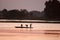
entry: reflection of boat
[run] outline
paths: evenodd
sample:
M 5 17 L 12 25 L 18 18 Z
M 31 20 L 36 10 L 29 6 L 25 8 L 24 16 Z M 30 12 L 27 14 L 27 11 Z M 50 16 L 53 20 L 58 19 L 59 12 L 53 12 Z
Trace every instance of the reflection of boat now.
M 21 26 L 15 26 L 15 28 L 32 28 L 31 26 L 33 25 L 31 23 L 29 27 L 27 24 L 26 27 L 24 27 L 21 23 Z

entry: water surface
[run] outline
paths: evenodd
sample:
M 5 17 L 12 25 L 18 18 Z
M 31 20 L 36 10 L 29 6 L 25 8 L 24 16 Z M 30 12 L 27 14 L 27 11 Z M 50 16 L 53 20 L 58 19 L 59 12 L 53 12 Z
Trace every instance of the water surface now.
M 47 31 L 43 31 L 45 30 L 60 30 L 60 24 L 47 23 L 5 23 L 0 23 L 0 40 L 60 40 L 60 34 L 43 34 Z M 17 26 L 21 26 L 19 25 L 23 24 L 24 27 L 26 24 L 28 24 L 28 26 L 31 24 L 32 24 L 32 27 L 34 28 L 30 29 L 31 28 L 26 29 L 22 28 L 24 29 L 18 28 L 18 29 L 14 27 Z M 60 33 L 60 31 L 58 32 L 59 33 Z

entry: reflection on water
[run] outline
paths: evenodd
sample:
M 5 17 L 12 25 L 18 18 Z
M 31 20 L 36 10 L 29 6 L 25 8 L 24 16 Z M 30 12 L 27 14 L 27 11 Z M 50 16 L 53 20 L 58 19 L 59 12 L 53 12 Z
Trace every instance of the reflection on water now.
M 55 34 L 57 35 L 47 34 L 27 34 L 21 33 L 23 34 L 19 33 L 0 33 L 1 37 L 0 35 L 0 40 L 60 40 L 60 33 L 59 35 Z
M 0 28 L 15 28 L 15 26 L 21 26 L 21 24 L 23 24 L 23 26 L 26 26 L 26 24 L 29 26 L 31 25 L 29 24 L 32 24 L 33 29 L 36 30 L 34 29 L 38 30 L 36 29 L 41 30 L 60 30 L 60 24 L 47 23 L 5 23 L 0 23 Z
M 60 34 L 47 34 L 49 33 L 45 34 L 46 31 L 44 30 L 59 30 L 60 28 L 60 24 L 53 24 L 49 23 L 51 24 L 46 23 L 0 23 L 0 40 L 60 40 Z M 15 26 L 21 26 L 19 25 L 23 24 L 24 27 L 26 24 L 28 24 L 29 27 L 29 24 L 32 24 L 33 29 L 32 27 L 32 29 L 28 28 L 29 29 L 25 28 L 20 29 L 22 28 L 15 28 Z M 57 33 L 55 32 L 60 33 L 60 31 L 56 32 L 58 31 L 54 31 L 54 33 Z M 50 31 L 48 31 L 46 32 L 52 33 L 53 31 L 48 32 Z

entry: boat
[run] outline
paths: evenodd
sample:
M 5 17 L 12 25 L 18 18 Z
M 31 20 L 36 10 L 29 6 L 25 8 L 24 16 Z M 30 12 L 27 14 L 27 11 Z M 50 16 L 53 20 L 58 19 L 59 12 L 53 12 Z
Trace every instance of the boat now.
M 25 27 L 15 26 L 15 28 L 33 28 L 31 27 Z
M 15 28 L 32 28 L 32 24 L 29 25 L 31 26 L 25 25 L 27 26 L 23 26 L 21 23 L 21 26 L 15 26 Z

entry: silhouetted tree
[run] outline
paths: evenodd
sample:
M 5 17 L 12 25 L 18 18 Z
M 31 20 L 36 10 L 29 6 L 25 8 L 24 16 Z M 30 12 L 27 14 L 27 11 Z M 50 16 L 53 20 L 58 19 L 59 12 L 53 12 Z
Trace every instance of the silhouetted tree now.
M 4 10 L 0 11 L 0 19 L 28 19 L 29 12 L 25 9 L 18 10 L 16 9 L 7 11 L 9 10 L 5 9 L 2 9 Z
M 41 19 L 42 15 L 40 12 L 41 11 L 30 11 L 30 19 L 34 20 L 38 20 Z
M 3 9 L 1 13 L 1 18 L 3 19 L 7 18 L 7 11 L 8 13 L 7 9 Z
M 27 17 L 28 13 L 28 11 L 26 10 L 20 10 L 20 11 L 15 9 L 13 10 L 9 10 L 7 14 L 7 19 L 27 19 L 24 17 Z
M 46 1 L 45 5 L 46 5 L 45 11 L 46 19 L 51 20 L 60 20 L 60 2 L 57 0 L 48 0 L 50 1 Z
M 29 12 L 25 9 L 21 9 L 20 11 L 22 16 L 22 19 L 28 19 Z
M 20 19 L 22 15 L 21 14 L 19 10 L 11 10 L 7 12 L 9 13 L 7 15 L 8 19 Z

